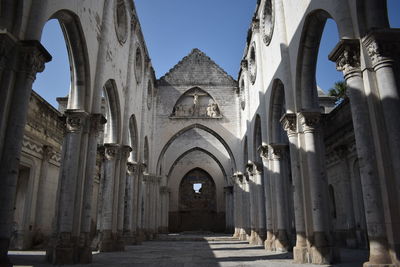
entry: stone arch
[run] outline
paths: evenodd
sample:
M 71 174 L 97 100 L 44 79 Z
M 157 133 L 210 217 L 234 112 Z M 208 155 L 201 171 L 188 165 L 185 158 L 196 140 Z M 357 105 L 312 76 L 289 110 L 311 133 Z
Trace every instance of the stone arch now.
M 143 159 L 143 161 L 144 165 L 145 163 L 145 167 L 148 171 L 149 161 L 149 145 L 148 138 L 146 135 L 144 141 Z
M 121 114 L 118 93 L 118 91 L 114 80 L 110 79 L 105 84 L 103 88 L 104 92 L 104 96 L 106 101 L 106 116 L 107 122 L 105 128 L 104 143 L 118 143 L 120 140 Z
M 269 125 L 270 139 L 270 143 L 283 143 L 283 141 L 285 134 L 281 125 L 280 120 L 282 116 L 286 111 L 285 102 L 285 91 L 283 83 L 279 79 L 275 79 L 273 83 L 270 101 L 270 106 L 269 119 L 270 123 Z
M 134 114 L 132 114 L 129 120 L 129 136 L 128 134 L 129 142 L 130 147 L 131 145 L 132 150 L 130 154 L 129 161 L 133 162 L 137 162 L 138 148 L 138 137 L 137 132 L 138 134 L 137 127 L 137 123 L 136 118 Z
M 208 155 L 209 156 L 217 163 L 221 170 L 224 176 L 224 179 L 228 185 L 228 181 L 226 171 L 221 163 L 218 159 L 218 158 L 207 150 L 199 147 L 195 147 L 191 149 L 190 149 L 179 155 L 172 165 L 168 173 L 167 178 L 167 180 L 170 176 L 173 170 L 179 161 L 187 155 L 194 151 L 200 151 Z
M 53 14 L 49 19 L 56 19 L 60 24 L 64 37 L 68 53 L 71 73 L 71 83 L 67 108 L 72 109 L 89 110 L 90 104 L 90 92 L 91 88 L 90 79 L 90 73 L 89 58 L 85 38 L 80 21 L 79 17 L 71 11 L 65 10 L 60 10 Z
M 306 110 L 312 110 L 319 111 L 318 98 L 316 79 L 316 71 L 319 47 L 320 47 L 320 43 L 327 19 L 333 18 L 326 10 L 318 9 L 308 14 L 305 20 L 302 31 L 298 53 L 296 80 L 295 102 L 297 111 Z M 351 34 L 350 30 L 346 28 L 352 26 L 345 23 L 339 24 L 334 20 L 338 29 L 339 34 L 339 38 L 346 37 L 348 38 L 353 36 L 345 36 Z
M 227 143 L 217 132 L 206 126 L 201 124 L 196 123 L 191 125 L 190 125 L 180 130 L 171 137 L 164 146 L 161 151 L 158 158 L 157 163 L 157 170 L 160 170 L 160 167 L 162 159 L 163 158 L 165 153 L 169 147 L 179 136 L 188 131 L 192 129 L 200 129 L 205 131 L 209 133 L 219 140 L 224 147 L 227 151 L 229 155 L 232 162 L 233 168 L 234 169 L 236 169 L 236 163 L 234 155 L 231 149 Z

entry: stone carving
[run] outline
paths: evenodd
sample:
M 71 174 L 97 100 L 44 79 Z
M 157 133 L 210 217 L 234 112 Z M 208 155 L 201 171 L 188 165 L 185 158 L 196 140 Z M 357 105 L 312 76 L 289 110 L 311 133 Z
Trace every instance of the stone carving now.
M 104 128 L 104 125 L 107 121 L 103 114 L 91 114 L 90 117 L 90 132 L 94 133 L 97 136 L 95 137 L 99 137 Z
M 138 170 L 138 164 L 135 162 L 127 162 L 127 172 L 131 175 L 137 174 Z
M 363 40 L 363 45 L 367 48 L 367 52 L 372 62 L 374 69 L 378 65 L 384 63 L 393 61 L 393 57 L 395 57 L 398 52 L 398 48 L 399 32 L 395 30 L 390 30 L 384 29 L 386 30 L 377 30 L 372 32 L 367 36 Z
M 114 14 L 114 20 L 115 28 L 118 40 L 121 44 L 125 43 L 127 39 L 128 29 L 128 17 L 126 8 L 124 0 L 117 0 L 115 1 Z
M 117 155 L 119 146 L 116 144 L 104 144 L 105 152 L 105 157 L 107 160 L 111 160 L 115 159 L 116 155 Z
M 88 115 L 86 112 L 79 110 L 67 110 L 65 111 L 66 119 L 67 132 L 73 133 L 82 131 L 82 129 L 85 123 L 85 121 Z
M 284 154 L 288 147 L 288 145 L 284 144 L 271 144 L 269 145 L 271 152 L 271 159 L 274 160 L 280 160 L 284 155 Z
M 300 112 L 298 116 L 299 116 L 300 120 L 299 119 L 301 126 L 302 124 L 303 132 L 314 132 L 317 128 L 319 126 L 321 114 L 318 112 L 312 112 L 314 111 L 308 112 Z
M 37 41 L 21 41 L 20 53 L 20 57 L 19 61 L 20 65 L 20 70 L 26 73 L 30 79 L 35 80 L 37 72 L 43 72 L 45 67 L 45 63 L 50 61 L 52 58 L 45 48 Z
M 296 118 L 296 114 L 290 113 L 285 113 L 280 120 L 281 124 L 282 124 L 283 128 L 287 133 L 289 137 L 297 134 L 297 130 L 296 125 L 297 127 Z
M 174 107 L 173 112 L 171 116 L 173 118 L 221 118 L 219 107 L 209 94 L 199 88 L 193 88 L 182 95 L 178 100 Z
M 336 62 L 336 67 L 338 71 L 342 71 L 345 76 L 355 71 L 360 71 L 360 44 L 358 40 L 351 40 L 345 39 L 347 40 L 341 40 L 334 50 L 333 50 L 329 56 L 329 59 L 334 62 Z
M 255 43 L 253 43 L 250 50 L 249 61 L 249 66 L 248 68 L 250 77 L 250 81 L 254 84 L 256 79 L 257 73 L 257 65 L 256 56 Z
M 263 11 L 261 21 L 262 19 L 261 24 L 263 35 L 263 39 L 264 43 L 268 46 L 270 43 L 273 35 L 275 18 L 274 0 L 265 0 L 264 3 Z

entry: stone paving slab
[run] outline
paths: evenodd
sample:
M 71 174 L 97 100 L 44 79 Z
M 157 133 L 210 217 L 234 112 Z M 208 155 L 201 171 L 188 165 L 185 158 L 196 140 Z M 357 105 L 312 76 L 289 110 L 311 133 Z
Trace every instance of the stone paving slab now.
M 167 267 L 185 267 L 198 266 L 215 267 L 219 266 L 226 267 L 254 266 L 273 267 L 293 267 L 322 266 L 320 265 L 310 265 L 292 264 L 292 253 L 267 253 L 261 246 L 250 246 L 246 242 L 223 238 L 225 240 L 215 241 L 149 241 L 137 246 L 127 246 L 125 252 L 99 253 L 95 253 L 93 259 L 93 263 L 89 265 L 72 265 L 76 267 L 92 266 L 101 267 L 105 266 L 110 267 L 114 266 L 123 267 L 134 266 Z M 45 262 L 44 252 L 10 252 L 10 257 L 16 266 L 48 267 L 53 266 Z M 366 259 L 367 252 L 359 250 L 343 250 L 342 255 L 343 263 L 329 266 L 346 267 L 355 267 L 362 266 L 362 262 Z

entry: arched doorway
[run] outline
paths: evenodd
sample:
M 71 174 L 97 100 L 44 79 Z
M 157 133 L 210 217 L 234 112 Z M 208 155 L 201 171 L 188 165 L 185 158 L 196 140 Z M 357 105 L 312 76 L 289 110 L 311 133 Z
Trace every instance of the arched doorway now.
M 179 206 L 180 220 L 179 231 L 218 231 L 217 214 L 216 189 L 215 183 L 213 179 L 209 174 L 209 173 L 199 168 L 197 168 L 190 171 L 182 178 L 179 189 Z

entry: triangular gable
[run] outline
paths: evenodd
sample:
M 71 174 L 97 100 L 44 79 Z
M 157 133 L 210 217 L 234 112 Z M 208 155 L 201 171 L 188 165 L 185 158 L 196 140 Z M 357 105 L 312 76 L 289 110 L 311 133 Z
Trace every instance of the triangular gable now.
M 168 72 L 158 80 L 160 85 L 166 84 L 175 85 L 219 85 L 236 86 L 236 81 L 204 53 L 198 49 L 193 49 L 190 54 L 185 57 Z

